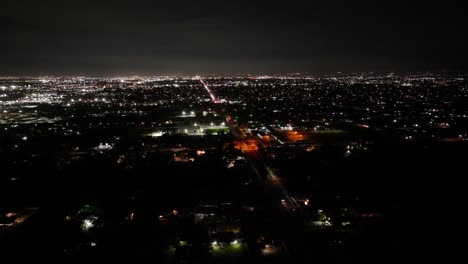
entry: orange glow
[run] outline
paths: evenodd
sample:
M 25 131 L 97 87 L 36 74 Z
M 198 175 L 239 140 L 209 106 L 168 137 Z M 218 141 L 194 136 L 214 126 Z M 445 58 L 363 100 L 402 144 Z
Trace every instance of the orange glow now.
M 258 147 L 255 141 L 253 140 L 246 140 L 244 141 L 238 141 L 234 142 L 234 147 L 237 149 L 241 150 L 245 152 L 258 151 Z

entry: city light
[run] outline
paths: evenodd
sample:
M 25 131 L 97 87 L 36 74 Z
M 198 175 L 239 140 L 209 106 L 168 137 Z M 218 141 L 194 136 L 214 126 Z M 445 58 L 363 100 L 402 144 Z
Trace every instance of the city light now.
M 155 221 L 164 234 L 150 245 L 175 260 L 185 261 L 185 250 L 199 250 L 187 232 L 193 225 L 206 227 L 202 237 L 207 240 L 205 261 L 249 249 L 251 239 L 260 256 L 280 254 L 297 236 L 302 241 L 308 242 L 305 234 L 321 233 L 319 237 L 310 235 L 325 247 L 329 247 L 328 238 L 336 226 L 359 239 L 369 220 L 386 211 L 385 204 L 379 204 L 381 183 L 390 183 L 395 190 L 407 179 L 397 174 L 387 177 L 383 174 L 369 182 L 373 172 L 386 167 L 404 171 L 404 166 L 425 173 L 436 167 L 447 170 L 462 167 L 459 161 L 464 155 L 468 132 L 464 125 L 468 119 L 463 103 L 468 95 L 467 77 L 461 81 L 447 73 L 428 78 L 425 74 L 382 76 L 377 74 L 306 76 L 235 76 L 207 77 L 206 82 L 188 77 L 97 78 L 48 77 L 45 84 L 38 78 L 0 78 L 0 130 L 5 140 L 0 146 L 6 169 L 5 183 L 21 186 L 30 184 L 29 173 L 49 171 L 51 164 L 63 178 L 37 179 L 37 188 L 43 188 L 52 181 L 69 194 L 83 193 L 82 198 L 64 207 L 63 216 L 57 218 L 73 235 L 75 231 L 83 235 L 70 237 L 70 248 L 100 252 L 106 230 L 125 231 L 140 225 L 144 227 Z M 17 212 L 0 212 L 0 233 L 12 230 L 24 218 L 20 207 Z M 244 228 L 248 219 L 268 219 L 268 224 Z M 91 210 L 79 212 L 78 201 L 96 205 Z M 344 171 L 347 180 L 328 181 Z M 38 192 L 24 193 L 26 201 L 35 197 Z M 286 234 L 291 231 L 291 240 L 274 234 Z M 407 162 L 408 157 L 414 159 L 423 158 L 422 162 Z M 403 88 L 403 83 L 411 83 L 411 88 Z M 429 169 L 421 166 L 431 161 Z M 245 196 L 240 204 L 238 195 Z M 373 193 L 379 193 L 375 203 Z
M 83 230 L 86 231 L 94 227 L 94 226 L 93 222 L 87 219 L 86 218 L 83 222 Z
M 157 131 L 152 133 L 151 132 L 150 136 L 156 138 L 156 137 L 160 137 L 164 135 L 166 133 L 162 131 Z

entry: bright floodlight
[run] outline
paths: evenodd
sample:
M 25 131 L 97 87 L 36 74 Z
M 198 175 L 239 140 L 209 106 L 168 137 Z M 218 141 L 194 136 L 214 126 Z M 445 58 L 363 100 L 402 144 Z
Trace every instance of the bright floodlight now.
M 217 241 L 213 241 L 212 244 L 213 246 L 217 245 Z
M 164 135 L 165 132 L 157 131 L 158 132 L 154 132 L 149 135 L 152 137 L 159 137 L 163 135 Z
M 85 219 L 83 224 L 83 228 L 84 230 L 88 230 L 92 228 L 93 226 L 94 228 L 94 224 L 90 221 L 91 220 Z
M 225 126 L 225 122 L 223 122 L 222 121 L 221 126 Z
M 186 115 L 186 112 L 184 111 L 182 111 L 182 115 Z
M 238 244 L 238 240 L 235 240 L 231 243 L 234 244 Z
M 195 115 L 194 111 L 192 111 L 191 110 L 190 115 Z

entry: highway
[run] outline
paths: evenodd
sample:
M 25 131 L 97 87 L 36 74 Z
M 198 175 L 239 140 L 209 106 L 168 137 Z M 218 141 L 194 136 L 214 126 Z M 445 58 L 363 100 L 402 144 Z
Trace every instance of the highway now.
M 206 83 L 200 78 L 199 80 L 207 92 L 210 96 L 211 100 L 212 98 L 213 103 L 220 103 L 220 102 L 215 96 L 211 90 L 208 86 L 207 83 Z
M 260 186 L 263 191 L 258 194 L 262 196 L 263 203 L 265 210 L 265 217 L 271 219 L 275 234 L 275 238 L 283 242 L 284 253 L 288 255 L 292 253 L 296 247 L 296 243 L 295 239 L 301 234 L 302 230 L 301 218 L 296 201 L 289 195 L 281 180 L 265 163 L 259 150 L 255 150 L 244 151 L 247 160 L 256 178 L 253 180 Z M 233 133 L 234 135 L 241 133 Z
M 236 141 L 240 143 L 236 144 L 242 149 L 251 168 L 255 176 L 254 180 L 263 192 L 260 193 L 265 209 L 265 217 L 272 219 L 279 239 L 285 243 L 284 246 L 287 254 L 289 252 L 288 245 L 295 247 L 295 240 L 302 232 L 302 225 L 303 219 L 300 214 L 299 205 L 293 197 L 288 192 L 281 179 L 265 162 L 259 150 L 257 144 L 264 145 L 262 141 L 255 137 L 249 136 L 242 131 L 236 123 L 228 124 L 231 133 Z M 210 96 L 212 102 L 217 104 L 222 103 L 214 94 L 206 83 L 200 77 L 200 81 L 204 88 Z M 226 113 L 219 113 L 225 115 L 227 120 L 230 119 Z
M 272 220 L 275 228 L 276 238 L 284 242 L 285 254 L 293 253 L 289 250 L 296 248 L 296 238 L 300 236 L 303 231 L 303 216 L 301 216 L 299 205 L 293 197 L 288 192 L 281 179 L 265 162 L 259 150 L 257 144 L 264 145 L 262 141 L 255 137 L 249 136 L 242 131 L 237 124 L 233 123 L 229 125 L 230 133 L 234 136 L 235 141 L 240 142 L 238 145 L 244 152 L 249 165 L 255 176 L 254 180 L 261 190 L 259 193 L 265 209 L 265 217 Z M 204 82 L 200 80 L 214 102 L 219 102 Z
M 291 213 L 300 207 L 294 198 L 290 196 L 280 177 L 276 175 L 272 169 L 265 163 L 256 145 L 251 142 L 262 143 L 256 138 L 250 138 L 244 133 L 241 130 L 237 125 L 231 125 L 230 130 L 233 135 L 240 143 L 241 148 L 245 154 L 251 168 L 257 177 L 257 182 L 274 193 L 275 200 L 274 202 L 289 213 Z M 250 146 L 255 145 L 255 148 Z

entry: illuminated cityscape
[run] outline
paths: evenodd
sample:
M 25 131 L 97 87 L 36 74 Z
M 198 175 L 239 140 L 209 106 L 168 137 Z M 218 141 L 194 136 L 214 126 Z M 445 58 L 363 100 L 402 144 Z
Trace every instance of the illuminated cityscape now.
M 414 179 L 406 179 L 401 170 L 427 174 L 430 160 L 435 161 L 434 167 L 450 171 L 458 167 L 443 168 L 466 147 L 468 114 L 468 76 L 463 74 L 337 74 L 317 76 L 302 75 L 217 77 L 129 77 L 115 78 L 61 77 L 21 78 L 5 77 L 0 79 L 0 125 L 2 177 L 2 199 L 10 202 L 1 219 L 1 236 L 14 238 L 19 229 L 30 221 L 33 226 L 47 221 L 52 234 L 62 234 L 41 250 L 60 251 L 65 257 L 104 256 L 119 256 L 150 256 L 166 263 L 193 261 L 239 261 L 248 259 L 266 263 L 288 259 L 299 261 L 308 254 L 309 246 L 327 251 L 318 258 L 360 259 L 360 247 L 383 253 L 394 244 L 403 243 L 397 232 L 389 235 L 388 230 L 402 227 L 388 220 L 405 217 L 399 209 L 407 198 L 401 185 L 420 184 Z M 390 178 L 379 172 L 382 167 L 392 174 Z
M 465 180 L 468 145 L 468 1 L 406 1 L 332 0 L 328 1 L 110 0 L 17 0 L 1 2 L 0 24 L 0 255 L 3 262 L 214 264 L 275 264 L 458 263 L 463 257 L 461 232 L 466 189 Z

